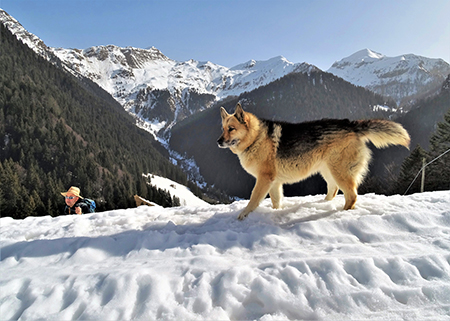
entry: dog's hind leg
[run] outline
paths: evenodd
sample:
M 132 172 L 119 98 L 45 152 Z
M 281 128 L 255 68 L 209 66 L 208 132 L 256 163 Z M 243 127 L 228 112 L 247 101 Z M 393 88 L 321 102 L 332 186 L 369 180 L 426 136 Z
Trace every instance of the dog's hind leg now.
M 344 193 L 345 201 L 344 210 L 354 209 L 357 198 L 357 192 L 356 183 L 354 182 L 348 182 L 345 187 L 346 188 L 342 188 Z
M 272 201 L 273 208 L 277 209 L 281 207 L 283 198 L 283 185 L 280 183 L 274 183 L 271 188 L 269 192 L 270 197 Z
M 359 183 L 361 179 L 360 174 L 361 170 L 353 172 L 346 170 L 343 166 L 343 170 L 338 173 L 332 172 L 334 178 L 337 184 L 344 194 L 345 200 L 344 210 L 354 209 L 357 198 L 357 190 Z M 358 162 L 355 166 L 361 166 Z
M 334 179 L 339 187 L 344 193 L 345 201 L 344 210 L 354 209 L 357 198 L 357 184 L 355 180 L 349 175 L 333 173 Z M 329 193 L 326 198 L 327 200 L 330 194 Z M 328 192 L 330 193 L 330 186 Z M 337 192 L 337 188 L 334 190 Z M 334 198 L 335 192 L 333 196 Z
M 331 200 L 335 197 L 339 190 L 339 188 L 329 169 L 327 167 L 319 172 L 321 173 L 321 174 L 324 179 L 327 183 L 327 194 L 325 198 L 325 200 Z
M 370 149 L 361 141 L 355 140 L 357 141 L 347 143 L 349 144 L 337 154 L 340 156 L 331 160 L 333 165 L 328 167 L 332 176 L 340 189 L 344 192 L 345 201 L 344 210 L 354 209 L 357 198 L 357 189 L 368 169 L 368 165 L 371 155 Z

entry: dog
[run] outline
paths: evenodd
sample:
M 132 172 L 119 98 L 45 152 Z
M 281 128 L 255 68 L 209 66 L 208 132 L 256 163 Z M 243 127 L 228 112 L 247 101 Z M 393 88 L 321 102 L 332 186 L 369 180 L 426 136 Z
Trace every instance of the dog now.
M 220 109 L 223 131 L 217 142 L 220 148 L 228 148 L 237 155 L 243 168 L 257 179 L 248 204 L 239 215 L 237 219 L 242 220 L 258 207 L 261 201 L 269 194 L 274 208 L 280 208 L 283 197 L 283 184 L 291 184 L 303 180 L 316 173 L 320 173 L 327 183 L 327 191 L 326 200 L 332 200 L 340 189 L 344 193 L 345 201 L 344 210 L 354 209 L 357 198 L 357 189 L 367 172 L 372 153 L 365 143 L 370 141 L 378 148 L 384 148 L 390 145 L 402 145 L 409 149 L 410 138 L 408 133 L 400 124 L 386 120 L 363 120 L 351 121 L 347 119 L 325 119 L 294 124 L 290 123 L 265 120 L 243 110 L 242 106 L 238 102 L 234 114 L 230 114 L 222 107 Z

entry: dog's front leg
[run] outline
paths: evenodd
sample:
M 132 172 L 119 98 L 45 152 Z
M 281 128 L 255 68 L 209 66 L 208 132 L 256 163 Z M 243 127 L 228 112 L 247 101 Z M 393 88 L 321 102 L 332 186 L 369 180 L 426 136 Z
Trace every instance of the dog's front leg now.
M 251 194 L 250 200 L 248 204 L 244 210 L 239 214 L 238 219 L 241 220 L 245 219 L 248 215 L 251 212 L 257 208 L 261 201 L 265 198 L 269 191 L 271 187 L 273 180 L 265 176 L 257 178 L 255 186 Z

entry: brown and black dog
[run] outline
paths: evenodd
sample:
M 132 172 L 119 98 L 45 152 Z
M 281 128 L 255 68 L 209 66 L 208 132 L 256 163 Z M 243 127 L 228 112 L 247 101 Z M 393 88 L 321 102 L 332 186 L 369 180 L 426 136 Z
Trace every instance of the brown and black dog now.
M 218 141 L 219 148 L 228 148 L 239 157 L 240 162 L 244 169 L 257 179 L 248 204 L 238 217 L 241 221 L 251 212 L 256 209 L 262 200 L 269 194 L 274 208 L 280 208 L 283 196 L 283 184 L 291 184 L 303 180 L 316 173 L 320 173 L 327 183 L 328 190 L 326 200 L 330 200 L 335 197 L 339 189 L 343 191 L 345 199 L 344 210 L 353 209 L 357 198 L 357 189 L 367 172 L 371 156 L 371 151 L 366 145 L 369 140 L 378 148 L 382 148 L 392 145 L 401 145 L 408 147 L 410 142 L 410 138 L 407 132 L 400 124 L 386 120 L 360 120 L 356 121 L 327 119 L 295 124 L 263 120 L 248 112 L 244 111 L 238 102 L 234 114 L 230 114 L 222 107 L 221 112 L 223 132 Z

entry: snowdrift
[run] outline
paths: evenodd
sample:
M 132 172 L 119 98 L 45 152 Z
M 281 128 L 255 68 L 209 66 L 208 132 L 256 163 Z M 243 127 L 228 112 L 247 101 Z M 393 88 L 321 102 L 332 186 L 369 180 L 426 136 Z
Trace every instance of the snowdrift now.
M 330 202 L 323 201 L 324 196 L 286 198 L 284 209 L 271 210 L 269 198 L 243 222 L 235 218 L 248 201 L 239 201 L 229 205 L 205 205 L 168 208 L 142 206 L 136 209 L 118 210 L 80 216 L 32 217 L 22 220 L 0 218 L 0 309 L 1 319 L 44 320 L 238 320 L 254 319 L 267 320 L 320 319 L 327 320 L 384 319 L 397 320 L 449 320 L 450 314 L 450 190 L 406 196 L 383 196 L 368 194 L 360 196 L 355 211 L 341 211 L 344 202 L 342 194 Z

